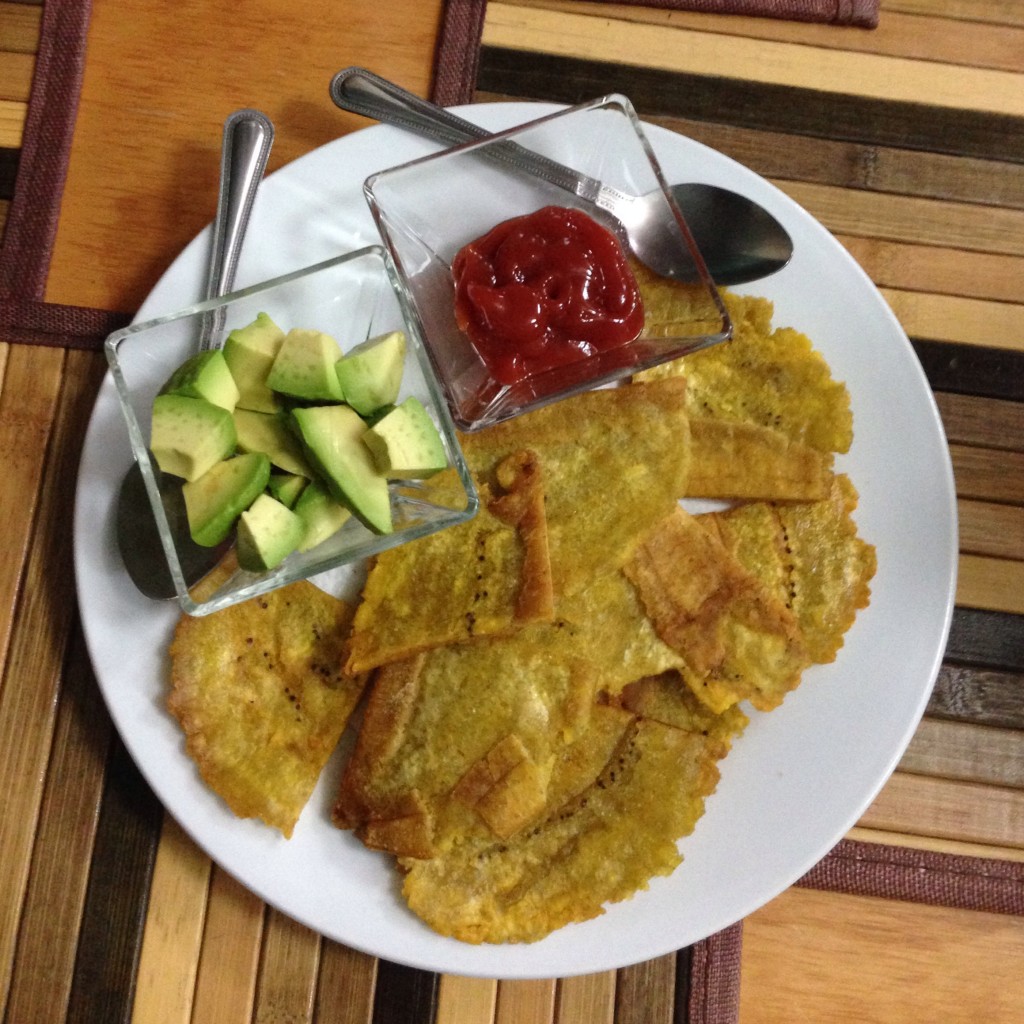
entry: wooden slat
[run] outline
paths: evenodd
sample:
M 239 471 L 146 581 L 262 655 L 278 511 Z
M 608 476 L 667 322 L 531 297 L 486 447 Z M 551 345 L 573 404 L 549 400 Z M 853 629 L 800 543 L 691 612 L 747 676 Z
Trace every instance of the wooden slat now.
M 0 99 L 0 147 L 15 149 L 21 148 L 24 124 L 27 113 L 27 104 L 23 101 Z
M 93 1024 L 97 1021 L 130 1021 L 138 961 L 162 816 L 161 808 L 115 734 L 104 774 L 105 785 L 94 845 L 66 1024 Z
M 422 1021 L 431 1021 L 436 1014 L 439 978 L 438 974 L 380 959 L 378 963 L 376 988 L 374 997 L 373 1020 L 395 1024 L 418 1024 Z
M 617 971 L 607 971 L 562 979 L 558 984 L 556 999 L 556 1021 L 560 1024 L 571 1022 L 586 1022 L 590 1024 L 615 1024 L 615 998 L 617 983 Z
M 1024 26 L 1024 14 L 1017 0 L 883 0 L 881 6 L 882 12 L 886 15 L 890 12 L 904 12 L 931 15 L 939 15 L 968 22 L 984 22 L 998 25 L 1015 26 Z
M 616 1024 L 672 1024 L 675 1018 L 676 954 L 669 954 L 622 969 L 618 973 L 615 1015 Z
M 1020 849 L 910 835 L 905 833 L 885 831 L 856 826 L 847 833 L 847 838 L 852 840 L 908 849 L 922 850 L 963 857 L 981 858 L 1012 863 L 1024 863 L 1024 849 Z
M 961 249 L 1018 256 L 1024 255 L 1024 237 L 1006 237 L 1005 232 L 1019 232 L 1024 229 L 1024 211 L 966 203 L 890 194 L 784 179 L 772 179 L 775 184 L 832 230 L 855 236 L 864 236 L 936 246 L 950 246 Z
M 556 983 L 554 979 L 503 981 L 499 983 L 494 1024 L 552 1024 L 554 1011 Z
M 739 1017 L 743 1024 L 777 1024 L 781 1021 L 827 1021 L 831 1024 L 861 1024 L 865 1021 L 932 1021 L 997 1024 L 1016 1024 L 1024 1001 L 1024 974 L 1018 968 L 1024 953 L 1024 918 L 794 888 L 745 920 Z
M 212 866 L 190 1024 L 250 1024 L 254 1002 L 264 915 L 264 903 L 219 867 Z
M 935 396 L 947 436 L 950 441 L 987 448 L 1024 452 L 1024 404 L 1018 402 L 1002 401 L 967 395 L 958 395 L 939 392 Z
M 11 353 L 0 405 L 0 463 L 11 469 L 11 478 L 0 478 L 0 507 L 11 514 L 11 546 L 0 549 L 0 595 L 4 628 L 0 636 L 0 778 L 5 779 L 4 826 L 0 831 L 0 1006 L 6 1001 L 17 931 L 41 800 L 43 774 L 51 747 L 62 660 L 73 600 L 73 587 L 55 571 L 66 566 L 70 555 L 68 532 L 57 527 L 58 494 L 66 477 L 58 481 L 54 474 L 69 469 L 67 438 L 54 449 L 57 463 L 63 454 L 64 465 L 46 464 L 39 523 L 33 524 L 34 499 L 45 467 L 38 454 L 47 450 L 64 360 L 60 352 L 25 353 L 20 348 Z M 35 398 L 31 405 L 24 404 L 26 392 Z
M 981 609 L 1024 615 L 1024 562 L 966 554 L 960 554 L 956 596 L 956 603 L 962 607 Z
M 1024 452 L 1006 451 L 951 443 L 950 449 L 958 495 L 962 497 L 1020 505 L 1024 503 Z
M 315 932 L 271 908 L 268 912 L 263 942 L 259 981 L 253 1018 L 254 1024 L 276 1024 L 283 1020 L 296 1024 L 305 1024 L 312 1021 L 319 961 L 320 938 Z
M 803 133 L 771 131 L 761 127 L 717 123 L 694 118 L 653 114 L 648 120 L 720 151 L 771 180 L 814 183 L 873 192 L 981 204 L 988 207 L 1024 208 L 1024 186 L 1016 164 L 993 159 L 924 151 L 849 139 L 835 139 Z
M 197 968 L 201 946 L 211 867 L 210 860 L 183 831 L 170 815 L 165 815 L 150 891 L 150 909 L 147 916 L 138 969 L 138 983 L 132 1015 L 134 1024 L 187 1024 L 191 1020 Z
M 17 950 L 7 1007 L 7 1020 L 49 1024 L 63 1024 L 71 988 L 77 944 L 103 784 L 105 753 L 109 745 L 110 723 L 104 706 L 98 701 L 81 634 L 77 632 L 62 689 L 51 758 L 46 771 L 46 783 L 23 912 L 19 927 Z
M 30 54 L 4 52 L 0 49 L 0 100 L 27 103 L 30 92 L 34 67 L 34 55 Z
M 1024 791 L 896 772 L 858 823 L 869 828 L 1024 849 Z
M 377 959 L 329 940 L 322 940 L 316 1004 L 316 1021 L 334 1024 L 371 1024 L 377 973 Z
M 983 667 L 1024 674 L 1024 618 L 1014 615 L 959 607 L 954 610 L 945 656 L 946 660 L 955 664 Z
M 1015 328 L 1024 312 L 1024 305 L 882 288 L 880 291 L 908 334 L 914 337 L 993 348 L 1018 353 L 1024 351 L 1024 337 Z
M 906 291 L 943 294 L 1011 302 L 1018 301 L 1021 295 L 1020 282 L 1024 277 L 1024 258 L 981 252 L 968 252 L 945 246 L 922 245 L 876 238 L 859 237 L 837 232 L 836 237 L 857 261 L 877 286 Z
M 920 724 L 899 765 L 899 771 L 1019 789 L 1024 789 L 1024 731 L 925 718 Z
M 24 3 L 0 2 L 0 51 L 29 54 L 34 56 L 38 48 L 41 17 L 41 5 Z
M 933 391 L 972 395 L 1000 400 L 1024 401 L 1024 353 L 1007 349 L 991 348 L 955 342 L 937 341 L 909 332 L 915 352 L 926 374 Z
M 497 1001 L 498 982 L 493 979 L 469 977 L 454 975 L 442 975 L 439 982 L 437 1012 L 435 1024 L 490 1024 L 494 1019 Z
M 1024 673 L 1002 672 L 968 666 L 944 664 L 940 669 L 928 706 L 928 714 L 958 721 L 1024 731 Z
M 957 502 L 960 548 L 962 552 L 1005 559 L 1024 560 L 1024 508 L 962 499 Z
M 64 363 L 63 355 L 57 350 L 33 349 L 17 346 L 9 350 L 5 360 L 3 389 L 0 393 L 0 462 L 5 468 L 0 477 L 0 505 L 5 511 L 5 538 L 0 553 L 0 665 L 7 652 L 19 588 L 22 582 L 36 512 L 43 465 L 39 455 L 46 450 L 48 437 L 52 426 Z M 21 728 L 21 722 L 5 726 L 0 716 L 0 747 L 6 746 L 7 728 Z
M 663 26 L 621 23 L 609 34 L 600 15 L 540 10 L 491 0 L 484 31 L 483 44 L 538 53 L 584 55 L 591 59 L 616 62 L 628 59 L 642 66 L 720 77 L 726 68 L 729 75 L 756 83 L 789 85 L 888 100 L 932 103 L 954 109 L 989 111 L 1017 115 L 1024 114 L 1024 94 L 1018 74 L 959 65 L 954 76 L 940 63 L 803 46 L 792 43 L 719 36 L 683 29 L 667 31 Z

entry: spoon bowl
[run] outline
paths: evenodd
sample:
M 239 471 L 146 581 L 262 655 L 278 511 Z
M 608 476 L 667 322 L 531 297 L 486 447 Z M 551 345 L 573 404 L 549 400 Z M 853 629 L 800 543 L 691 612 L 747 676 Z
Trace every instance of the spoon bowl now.
M 771 214 L 743 195 L 709 184 L 684 183 L 671 186 L 669 190 L 714 281 L 721 286 L 743 283 L 776 273 L 788 263 L 794 249 L 788 233 Z M 698 280 L 701 272 L 680 245 L 677 225 L 665 216 L 666 205 L 660 192 L 629 196 L 510 141 L 496 151 L 504 162 L 565 189 L 611 215 L 623 240 L 635 255 L 658 275 L 688 282 Z M 340 108 L 395 125 L 452 146 L 490 137 L 490 132 L 360 67 L 350 67 L 335 74 L 330 86 L 331 99 Z
M 224 124 L 218 201 L 204 298 L 217 298 L 232 290 L 239 256 L 259 183 L 264 174 L 274 134 L 272 123 L 261 112 L 245 108 L 230 115 Z M 117 496 L 116 531 L 121 558 L 134 585 L 146 596 L 156 600 L 173 599 L 177 594 L 140 466 L 137 461 L 128 469 Z M 162 473 L 158 475 L 158 486 L 186 583 L 190 586 L 208 573 L 224 554 L 223 547 L 201 547 L 191 540 L 180 479 Z M 212 314 L 203 318 L 196 340 L 195 351 L 203 351 L 214 345 L 223 321 Z

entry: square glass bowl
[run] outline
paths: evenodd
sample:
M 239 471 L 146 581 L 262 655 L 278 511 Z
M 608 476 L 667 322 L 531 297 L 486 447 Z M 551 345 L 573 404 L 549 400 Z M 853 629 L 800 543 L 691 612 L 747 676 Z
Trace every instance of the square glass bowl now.
M 128 430 L 133 453 L 141 471 L 152 514 L 179 603 L 184 611 L 195 616 L 210 613 L 295 581 L 345 567 L 378 552 L 470 519 L 477 510 L 477 495 L 440 388 L 415 332 L 408 331 L 396 293 L 398 286 L 383 248 L 374 245 L 186 309 L 117 331 L 107 339 L 105 349 Z M 203 317 L 215 318 L 214 345 L 221 345 L 228 332 L 253 321 L 259 312 L 265 312 L 285 331 L 297 326 L 322 331 L 337 339 L 344 353 L 367 339 L 397 329 L 405 330 L 408 345 L 400 399 L 413 395 L 420 399 L 438 427 L 453 476 L 453 487 L 445 487 L 444 504 L 413 481 L 391 484 L 394 533 L 376 535 L 352 516 L 336 534 L 308 552 L 291 554 L 277 568 L 261 574 L 237 570 L 216 592 L 201 600 L 189 592 L 183 570 L 191 541 L 186 537 L 176 543 L 171 521 L 175 515 L 173 499 L 161 498 L 160 486 L 168 481 L 147 450 L 153 399 L 174 369 L 193 353 Z
M 674 200 L 630 102 L 624 96 L 610 95 L 536 120 L 478 141 L 469 143 L 377 173 L 366 180 L 364 194 L 395 267 L 408 321 L 430 357 L 457 427 L 471 432 L 574 393 L 606 384 L 730 337 L 729 316 Z M 579 209 L 610 227 L 623 242 L 621 227 L 606 215 L 601 190 L 618 192 L 629 203 L 647 195 L 682 271 L 675 276 L 680 300 L 669 319 L 653 323 L 649 308 L 646 325 L 634 342 L 504 385 L 493 379 L 471 341 L 456 323 L 452 263 L 458 251 L 502 222 L 553 205 Z M 638 268 L 641 292 L 654 275 Z

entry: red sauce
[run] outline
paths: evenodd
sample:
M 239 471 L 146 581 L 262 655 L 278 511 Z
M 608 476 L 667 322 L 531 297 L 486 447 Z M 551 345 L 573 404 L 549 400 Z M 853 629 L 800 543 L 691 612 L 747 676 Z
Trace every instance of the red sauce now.
M 458 252 L 453 264 L 456 321 L 468 335 L 496 381 L 506 384 L 624 345 L 638 336 L 645 320 L 640 291 L 616 238 L 589 216 L 577 210 L 552 206 L 502 223 Z

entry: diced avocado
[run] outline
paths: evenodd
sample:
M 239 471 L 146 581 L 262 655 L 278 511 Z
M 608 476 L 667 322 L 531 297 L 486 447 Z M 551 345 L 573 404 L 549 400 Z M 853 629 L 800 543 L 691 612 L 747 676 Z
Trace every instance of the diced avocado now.
M 218 462 L 201 477 L 184 485 L 182 489 L 191 536 L 200 546 L 213 547 L 226 539 L 240 514 L 250 506 L 268 484 L 270 471 L 270 461 L 264 453 L 246 453 Z
M 272 473 L 268 483 L 268 490 L 270 494 L 288 508 L 293 508 L 309 481 L 306 476 L 292 473 Z
M 265 313 L 260 312 L 254 321 L 244 327 L 233 330 L 228 336 L 223 347 L 224 356 L 239 391 L 238 407 L 265 412 L 275 412 L 278 407 L 277 398 L 266 384 L 266 380 L 285 335 L 281 328 Z
M 428 477 L 446 467 L 447 459 L 442 440 L 437 429 L 423 405 L 417 398 L 411 396 L 365 431 L 363 439 L 381 473 L 390 479 L 400 478 L 415 479 Z
M 265 493 L 259 495 L 248 509 L 242 512 L 238 523 L 236 548 L 239 566 L 246 571 L 263 572 L 274 568 L 296 549 L 303 536 L 304 528 L 302 519 L 280 502 Z
M 346 402 L 363 416 L 369 416 L 381 407 L 397 402 L 402 379 L 406 350 L 406 337 L 403 331 L 394 331 L 366 341 L 349 351 L 337 364 L 336 371 Z
M 203 399 L 169 394 L 158 395 L 153 404 L 151 426 L 150 448 L 161 470 L 189 481 L 197 479 L 216 463 L 233 452 L 236 442 L 234 420 L 230 412 Z
M 296 328 L 286 334 L 267 378 L 267 385 L 274 391 L 308 401 L 342 401 L 344 397 L 335 368 L 343 353 L 335 339 L 321 331 Z
M 338 531 L 351 516 L 349 509 L 334 498 L 320 481 L 313 479 L 303 491 L 294 507 L 294 511 L 303 520 L 304 532 L 298 550 L 304 552 L 316 546 Z
M 308 459 L 327 485 L 333 497 L 344 504 L 369 528 L 380 534 L 393 532 L 390 497 L 386 479 L 377 469 L 368 448 L 361 440 L 366 428 L 364 422 L 355 411 L 345 404 L 295 408 L 292 413 Z
M 234 410 L 239 398 L 239 392 L 222 350 L 214 349 L 195 354 L 178 367 L 160 390 L 160 394 L 173 394 L 203 399 L 230 412 Z
M 234 416 L 238 447 L 243 451 L 261 451 L 268 455 L 272 464 L 283 470 L 309 478 L 313 476 L 313 471 L 303 453 L 301 444 L 286 420 L 280 414 L 266 413 L 245 409 L 235 409 Z

